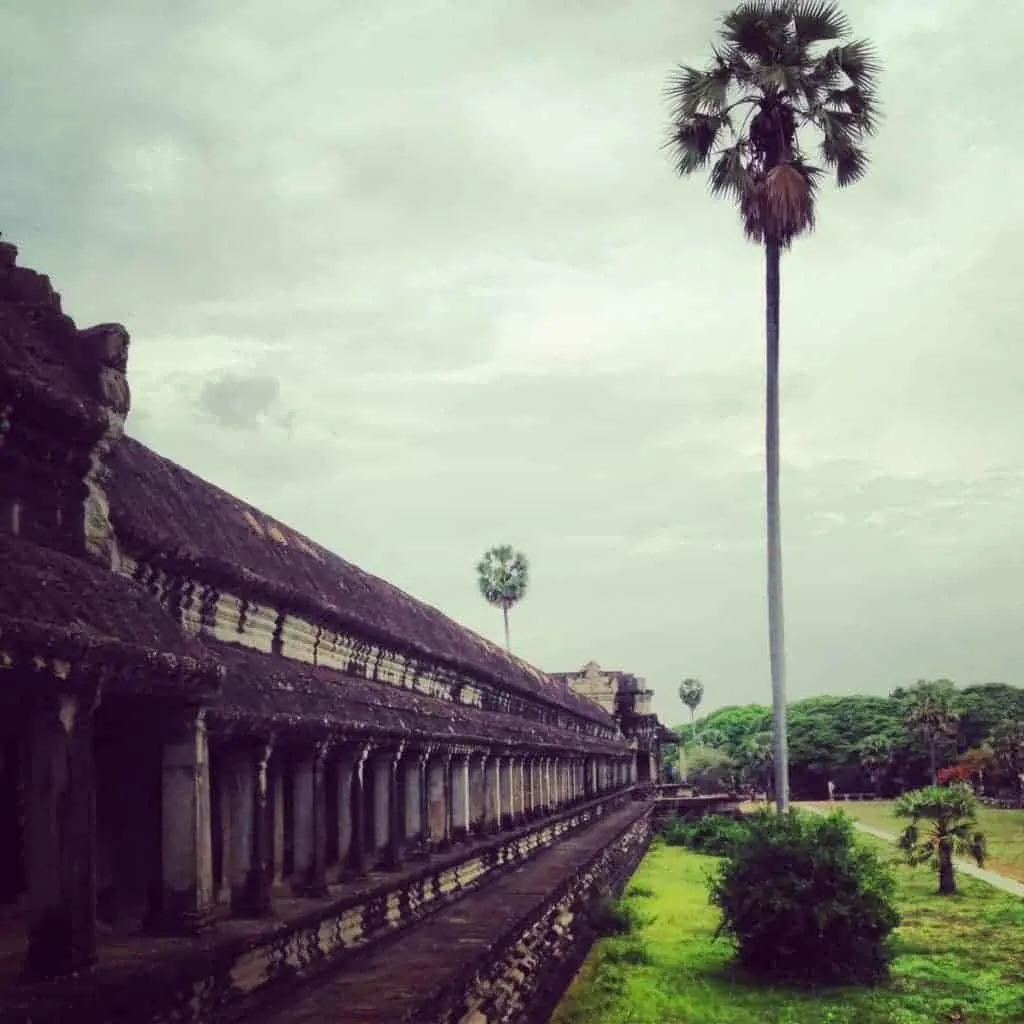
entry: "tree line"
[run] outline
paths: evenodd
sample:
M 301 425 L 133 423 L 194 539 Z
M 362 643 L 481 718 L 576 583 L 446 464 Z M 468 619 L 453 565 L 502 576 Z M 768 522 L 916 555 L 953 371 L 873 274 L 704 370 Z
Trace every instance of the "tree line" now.
M 787 709 L 789 773 L 792 793 L 795 799 L 820 799 L 827 794 L 830 779 L 839 793 L 862 793 L 888 797 L 922 786 L 958 780 L 969 782 L 980 794 L 1007 799 L 1024 799 L 1024 688 L 1002 683 L 984 683 L 960 688 L 944 678 L 894 689 L 889 696 L 812 697 L 790 703 Z M 773 773 L 772 708 L 766 705 L 726 706 L 676 729 L 681 746 L 667 751 L 666 761 L 698 788 L 707 791 L 735 788 L 771 789 Z

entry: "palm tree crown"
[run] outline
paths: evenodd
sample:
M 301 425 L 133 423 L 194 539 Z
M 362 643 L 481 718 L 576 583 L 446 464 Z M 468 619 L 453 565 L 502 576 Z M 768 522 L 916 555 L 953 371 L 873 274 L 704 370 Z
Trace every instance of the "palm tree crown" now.
M 478 585 L 482 596 L 490 603 L 502 609 L 505 629 L 506 648 L 510 650 L 508 610 L 525 596 L 528 584 L 528 560 L 522 552 L 515 551 L 510 545 L 499 545 L 488 550 L 477 565 Z
M 696 738 L 695 713 L 702 701 L 704 690 L 703 684 L 699 680 L 692 678 L 685 678 L 679 686 L 679 697 L 682 703 L 689 709 L 691 717 L 691 726 L 694 740 Z
M 803 151 L 809 135 L 816 135 L 821 163 L 833 172 L 840 188 L 855 182 L 865 175 L 869 160 L 862 144 L 878 124 L 875 80 L 880 68 L 872 45 L 866 40 L 846 41 L 850 31 L 848 20 L 836 4 L 825 0 L 748 0 L 723 18 L 719 45 L 713 47 L 713 59 L 703 71 L 682 64 L 673 76 L 668 90 L 673 107 L 669 142 L 679 174 L 685 176 L 710 166 L 710 192 L 736 201 L 747 237 L 756 243 L 774 242 L 785 248 L 799 235 L 814 228 L 816 188 L 824 170 L 808 162 Z

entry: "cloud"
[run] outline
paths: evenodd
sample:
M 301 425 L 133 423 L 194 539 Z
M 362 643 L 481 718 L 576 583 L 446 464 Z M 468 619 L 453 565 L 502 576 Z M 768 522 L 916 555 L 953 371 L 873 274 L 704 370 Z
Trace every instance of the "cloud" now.
M 88 6 L 41 0 L 0 12 L 0 47 L 8 90 L 0 136 L 0 226 L 30 264 L 49 274 L 78 323 L 123 320 L 131 331 L 132 434 L 489 636 L 501 623 L 475 592 L 472 567 L 482 550 L 504 537 L 530 553 L 535 583 L 512 620 L 518 650 L 547 669 L 573 669 L 592 659 L 643 674 L 659 692 L 656 709 L 674 721 L 678 678 L 701 676 L 708 705 L 768 697 L 763 552 L 763 263 L 726 203 L 712 202 L 700 181 L 678 181 L 663 150 L 666 76 L 675 63 L 704 61 L 721 3 L 493 3 L 308 2 L 297 12 L 265 0 L 243 5 L 145 0 Z M 782 271 L 783 519 L 791 692 L 872 690 L 928 674 L 1020 681 L 1024 639 L 1019 628 L 1024 360 L 1021 344 L 1024 209 L 1015 180 L 1021 86 L 1012 10 L 997 34 L 965 4 L 848 0 L 854 28 L 876 40 L 884 61 L 884 122 L 866 181 L 821 195 L 818 231 L 787 254 Z

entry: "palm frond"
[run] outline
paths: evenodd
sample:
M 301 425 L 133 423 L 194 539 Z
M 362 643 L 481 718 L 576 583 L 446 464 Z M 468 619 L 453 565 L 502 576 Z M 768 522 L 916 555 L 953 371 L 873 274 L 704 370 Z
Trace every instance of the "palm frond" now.
M 850 33 L 850 23 L 837 4 L 826 0 L 797 0 L 791 5 L 792 17 L 796 36 L 800 45 L 805 48 L 818 43 L 835 41 L 843 38 Z
M 826 88 L 822 105 L 833 112 L 845 112 L 852 115 L 859 132 L 868 135 L 874 134 L 877 129 L 878 114 L 876 97 L 873 92 L 856 85 L 851 85 L 844 88 Z
M 824 164 L 835 171 L 836 181 L 839 187 L 845 187 L 863 178 L 868 169 L 869 159 L 865 150 L 856 142 L 861 132 L 856 120 L 850 115 L 822 110 L 815 119 L 822 131 L 820 150 Z
M 744 56 L 764 64 L 772 63 L 785 46 L 790 18 L 785 4 L 770 0 L 746 0 L 722 18 L 722 35 L 726 42 L 736 47 Z
M 685 65 L 680 66 L 671 74 L 666 92 L 674 108 L 673 118 L 677 120 L 692 118 L 698 113 L 719 114 L 725 107 L 733 75 L 728 65 L 721 64 L 704 71 Z
M 721 151 L 711 170 L 709 180 L 709 190 L 714 197 L 726 196 L 738 202 L 751 185 L 751 177 L 744 160 L 746 148 L 744 143 L 740 142 Z
M 848 78 L 851 83 L 868 92 L 873 91 L 875 80 L 881 72 L 881 65 L 874 46 L 869 40 L 858 40 L 830 49 L 823 59 L 829 60 Z
M 672 126 L 666 145 L 674 154 L 676 171 L 681 176 L 686 176 L 706 166 L 710 159 L 724 130 L 730 125 L 728 115 L 710 115 L 698 113 L 678 122 Z

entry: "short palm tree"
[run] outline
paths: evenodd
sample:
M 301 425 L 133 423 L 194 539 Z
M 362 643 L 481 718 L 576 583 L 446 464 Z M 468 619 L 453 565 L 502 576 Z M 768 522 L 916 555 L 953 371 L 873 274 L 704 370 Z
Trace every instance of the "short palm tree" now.
M 696 711 L 702 701 L 704 690 L 703 684 L 699 680 L 692 678 L 685 678 L 679 686 L 679 697 L 682 703 L 689 709 L 691 718 L 691 728 L 693 739 L 697 739 L 695 720 Z
M 785 711 L 785 658 L 779 491 L 779 403 L 780 253 L 814 226 L 817 187 L 825 170 L 807 161 L 803 146 L 814 137 L 823 167 L 833 172 L 840 188 L 855 182 L 865 175 L 869 163 L 863 144 L 876 127 L 875 79 L 879 68 L 872 45 L 864 40 L 849 41 L 849 23 L 837 4 L 823 0 L 748 0 L 723 17 L 719 43 L 712 48 L 712 61 L 703 69 L 679 66 L 668 89 L 673 106 L 669 143 L 678 173 L 684 177 L 710 166 L 710 192 L 736 202 L 747 239 L 764 247 L 766 306 L 766 451 L 767 567 L 770 665 L 774 711 L 774 759 L 776 803 L 780 811 L 788 805 L 788 756 Z
M 522 599 L 526 592 L 528 584 L 528 562 L 526 556 L 507 545 L 499 545 L 488 550 L 477 565 L 478 583 L 482 595 L 491 604 L 501 608 L 503 614 L 506 648 L 510 652 L 509 609 Z
M 899 844 L 910 864 L 926 863 L 937 868 L 939 877 L 939 892 L 947 896 L 956 892 L 953 858 L 971 856 L 980 867 L 984 864 L 986 842 L 977 822 L 977 799 L 967 786 L 959 784 L 946 787 L 932 786 L 906 793 L 895 803 L 896 816 L 911 819 L 899 838 Z

